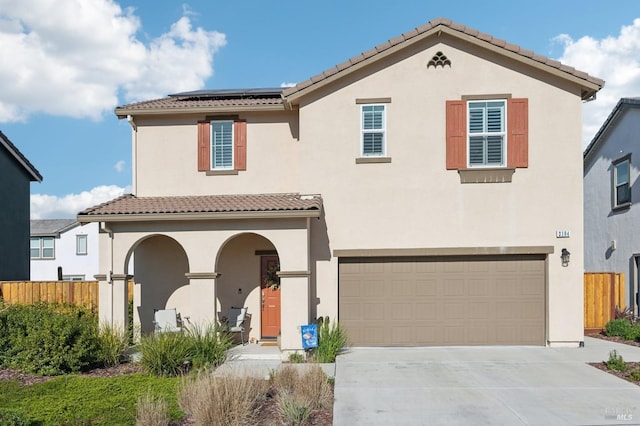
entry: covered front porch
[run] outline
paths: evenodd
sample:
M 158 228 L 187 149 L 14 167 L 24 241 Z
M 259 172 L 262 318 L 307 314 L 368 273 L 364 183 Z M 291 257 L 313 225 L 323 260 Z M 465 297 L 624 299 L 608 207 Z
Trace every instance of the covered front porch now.
M 127 280 L 134 281 L 134 327 L 144 333 L 153 332 L 154 310 L 175 308 L 186 324 L 222 323 L 232 307 L 247 307 L 245 339 L 257 341 L 267 339 L 278 340 L 282 352 L 300 350 L 302 346 L 299 327 L 310 322 L 310 256 L 311 220 L 320 215 L 321 201 L 320 196 L 302 196 L 295 194 L 269 195 L 141 198 L 126 196 L 85 211 L 78 216 L 79 220 L 100 222 L 100 269 L 105 272 L 95 277 L 99 280 L 99 315 L 101 321 L 124 327 L 128 319 Z M 128 270 L 132 257 L 133 271 Z

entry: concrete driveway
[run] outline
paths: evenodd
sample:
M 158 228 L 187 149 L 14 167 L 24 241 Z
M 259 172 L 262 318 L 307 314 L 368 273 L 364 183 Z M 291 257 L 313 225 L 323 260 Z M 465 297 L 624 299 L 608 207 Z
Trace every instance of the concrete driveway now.
M 625 361 L 640 361 L 640 348 L 585 337 L 585 348 L 499 347 L 370 348 L 355 348 L 337 358 L 336 363 L 334 425 L 476 425 L 480 424 L 513 425 L 592 425 L 597 424 L 640 425 L 640 387 L 585 364 L 609 359 L 609 351 L 615 348 Z

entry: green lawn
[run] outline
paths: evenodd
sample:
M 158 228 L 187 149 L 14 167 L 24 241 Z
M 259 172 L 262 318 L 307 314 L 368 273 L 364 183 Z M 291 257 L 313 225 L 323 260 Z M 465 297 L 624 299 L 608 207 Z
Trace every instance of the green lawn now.
M 150 391 L 152 395 L 164 397 L 168 403 L 172 419 L 179 419 L 184 415 L 177 405 L 177 387 L 180 379 L 160 377 L 139 373 L 136 374 L 105 378 L 85 377 L 74 375 L 61 376 L 46 382 L 26 386 L 22 386 L 17 382 L 0 382 L 0 410 L 18 411 L 34 425 L 60 425 L 64 424 L 75 425 L 135 425 L 136 410 L 135 406 L 138 397 Z

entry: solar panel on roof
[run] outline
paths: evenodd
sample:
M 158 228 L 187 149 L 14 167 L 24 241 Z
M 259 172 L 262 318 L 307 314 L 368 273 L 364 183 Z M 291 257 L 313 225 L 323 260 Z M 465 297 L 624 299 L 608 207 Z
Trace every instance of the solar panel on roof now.
M 177 97 L 181 98 L 186 97 L 242 97 L 267 96 L 280 96 L 284 88 L 249 88 L 247 89 L 212 89 L 200 90 L 170 94 L 169 97 Z

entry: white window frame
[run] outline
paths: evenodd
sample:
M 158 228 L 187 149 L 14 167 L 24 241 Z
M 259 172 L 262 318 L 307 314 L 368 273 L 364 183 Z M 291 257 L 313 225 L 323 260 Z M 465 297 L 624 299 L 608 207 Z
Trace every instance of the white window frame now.
M 631 195 L 632 197 L 631 178 L 631 155 L 627 155 L 611 163 L 612 167 L 613 177 L 612 181 L 613 201 L 613 208 L 627 207 L 627 206 L 631 205 L 632 200 Z M 628 200 L 620 202 L 618 199 L 618 189 L 623 186 L 628 186 Z M 626 182 L 624 181 L 620 182 L 618 174 L 619 167 L 625 163 L 627 168 Z
M 63 275 L 62 277 L 63 281 L 85 281 L 85 275 Z
M 360 110 L 361 135 L 360 142 L 360 155 L 363 157 L 385 157 L 387 154 L 387 130 L 386 116 L 387 108 L 385 103 L 372 103 L 370 104 L 362 104 Z M 382 119 L 381 128 L 365 129 L 365 109 L 370 107 L 382 107 Z M 382 144 L 381 148 L 382 152 L 378 153 L 365 153 L 365 145 L 364 140 L 366 134 L 382 134 Z
M 211 150 L 210 157 L 211 170 L 233 170 L 235 162 L 235 128 L 233 120 L 212 120 L 210 123 L 211 128 L 210 135 L 210 142 Z M 231 129 L 231 160 L 229 165 L 224 165 L 216 166 L 216 156 L 215 135 L 214 126 L 217 124 L 229 124 Z
M 87 234 L 77 234 L 76 237 L 76 255 L 88 255 L 88 238 Z M 84 241 L 84 250 L 81 250 L 81 243 L 80 243 L 83 239 Z
M 467 107 L 467 124 L 466 122 L 467 138 L 466 144 L 467 150 L 467 166 L 470 168 L 503 168 L 507 166 L 507 125 L 508 103 L 506 99 L 475 99 L 471 100 L 467 100 L 466 109 Z M 483 131 L 471 133 L 471 104 L 476 103 L 483 103 L 488 104 L 493 102 L 497 102 L 502 103 L 503 107 L 502 122 L 502 130 L 498 132 L 486 130 L 487 125 L 486 106 L 484 110 L 486 115 L 483 118 Z M 487 142 L 486 138 L 490 136 L 501 136 L 501 163 L 489 163 L 487 157 Z M 480 137 L 484 138 L 483 149 L 483 160 L 482 164 L 475 163 L 471 163 L 471 137 Z
M 41 260 L 48 260 L 55 259 L 55 237 L 30 237 L 30 259 Z M 38 248 L 37 246 L 38 253 L 38 257 L 32 256 L 31 250 L 35 250 L 36 248 L 31 246 L 34 241 L 38 240 Z M 44 256 L 45 249 L 52 250 L 52 256 Z M 44 247 L 44 241 L 51 241 L 53 247 Z

